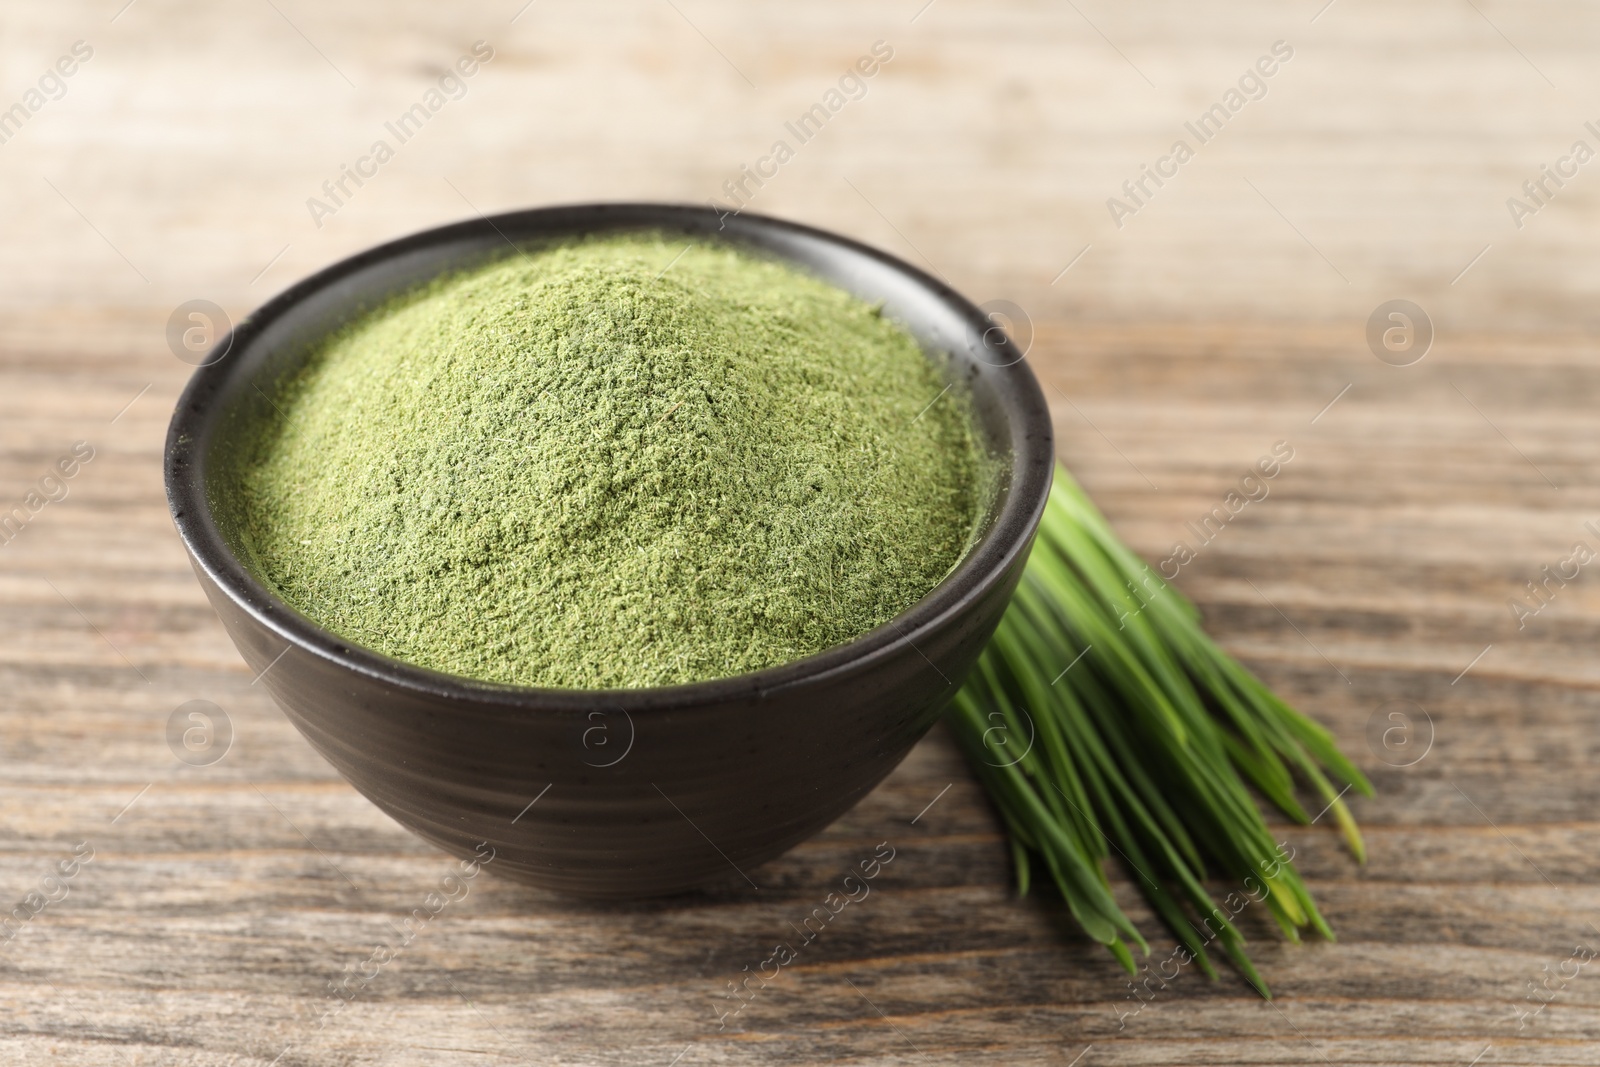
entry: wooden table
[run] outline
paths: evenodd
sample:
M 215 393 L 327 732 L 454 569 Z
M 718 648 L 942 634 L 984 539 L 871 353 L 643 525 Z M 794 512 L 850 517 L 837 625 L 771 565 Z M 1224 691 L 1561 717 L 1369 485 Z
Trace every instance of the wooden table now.
M 1577 3 L 1193 5 L 895 0 L 786 7 L 691 0 L 346 4 L 84 0 L 5 11 L 0 109 L 21 100 L 79 40 L 92 51 L 0 147 L 0 513 L 20 502 L 80 440 L 94 453 L 0 552 L 0 903 L 56 896 L 0 947 L 0 1061 L 9 1064 L 880 1064 L 1600 1063 L 1600 976 L 1572 956 L 1600 948 L 1595 772 L 1600 595 L 1588 567 L 1522 628 L 1508 604 L 1581 541 L 1600 549 L 1593 339 L 1600 320 L 1600 163 L 1559 163 L 1600 112 L 1594 13 Z M 760 885 L 641 905 L 590 906 L 482 877 L 326 1027 L 315 1026 L 330 982 L 364 961 L 449 868 L 335 777 L 254 685 L 197 589 L 166 515 L 159 470 L 165 421 L 187 372 L 164 338 L 173 307 L 203 297 L 239 315 L 301 275 L 375 241 L 471 213 L 566 199 L 714 197 L 881 39 L 895 54 L 749 204 L 855 234 L 938 271 L 976 299 L 1006 298 L 1028 310 L 1032 365 L 1047 384 L 1064 457 L 1137 550 L 1159 560 L 1274 441 L 1295 449 L 1282 474 L 1180 574 L 1225 645 L 1330 727 L 1375 779 L 1378 797 L 1356 803 L 1372 856 L 1358 868 L 1324 826 L 1286 831 L 1341 942 L 1291 946 L 1247 920 L 1257 962 L 1279 995 L 1264 1003 L 1236 976 L 1182 975 L 1137 1013 L 1121 971 L 1045 895 L 1015 900 L 998 826 L 949 741 L 936 731 L 880 789 L 824 834 L 754 874 Z M 715 1018 L 721 992 L 880 841 L 898 850 L 880 881 L 725 1030 Z M 495 56 L 319 228 L 307 206 L 479 39 Z M 1366 321 L 1382 301 L 1404 297 L 1425 307 L 1438 335 L 1420 363 L 1391 367 L 1368 350 Z M 168 746 L 168 719 L 191 699 L 223 708 L 234 737 L 225 758 L 206 767 L 181 764 Z M 1185 130 L 1282 39 L 1294 52 L 1204 145 Z M 1181 137 L 1197 151 L 1117 225 L 1106 203 Z M 1506 203 L 1543 164 L 1576 170 L 1517 226 Z M 1162 952 L 1171 945 L 1119 870 L 1116 892 Z

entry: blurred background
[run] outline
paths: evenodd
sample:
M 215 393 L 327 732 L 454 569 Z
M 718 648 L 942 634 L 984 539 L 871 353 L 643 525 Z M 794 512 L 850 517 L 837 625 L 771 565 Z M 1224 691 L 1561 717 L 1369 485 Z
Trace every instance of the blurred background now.
M 1600 983 L 1582 967 L 1600 941 L 1593 775 L 1600 598 L 1583 575 L 1534 600 L 1526 588 L 1584 544 L 1600 547 L 1596 432 L 1600 192 L 1600 19 L 1575 2 L 1310 0 L 1287 5 L 934 0 L 776 5 L 709 0 L 390 2 L 63 0 L 0 14 L 0 500 L 27 512 L 0 540 L 0 895 L 29 917 L 0 933 L 0 1060 L 17 1064 L 876 1063 L 1600 1063 Z M 166 513 L 159 466 L 167 416 L 191 368 L 180 307 L 207 300 L 233 321 L 298 279 L 360 249 L 436 224 L 520 207 L 607 198 L 713 202 L 838 230 L 907 259 L 1003 314 L 1047 388 L 1062 457 L 1146 559 L 1199 548 L 1178 579 L 1224 644 L 1334 731 L 1380 788 L 1358 806 L 1372 858 L 1358 869 L 1323 826 L 1285 832 L 1342 943 L 1285 946 L 1267 925 L 1246 929 L 1278 999 L 1267 1005 L 1235 976 L 1184 975 L 1146 1004 L 1046 896 L 1016 901 L 999 829 L 950 743 L 938 732 L 845 820 L 741 886 L 644 906 L 589 907 L 483 877 L 325 1024 L 328 1003 L 449 867 L 343 785 L 255 687 L 194 583 Z M 718 1024 L 726 987 L 881 840 L 900 850 L 874 894 L 731 1026 Z M 1272 489 L 1202 547 L 1188 529 L 1280 441 L 1294 452 Z M 171 741 L 173 716 L 200 699 L 222 726 L 203 759 Z M 1132 885 L 1117 881 L 1119 900 L 1154 931 Z M 64 483 L 40 483 L 69 454 L 82 462 Z
M 308 4 L 287 0 L 199 4 L 106 2 L 18 6 L 5 15 L 6 104 L 17 99 L 81 39 L 95 54 L 4 148 L 7 197 L 6 310 L 115 308 L 131 317 L 202 294 L 240 312 L 305 272 L 400 232 L 482 211 L 587 198 L 728 199 L 722 184 L 753 163 L 878 40 L 895 58 L 752 198 L 750 208 L 847 230 L 937 268 L 978 299 L 1006 295 L 1041 315 L 1116 320 L 1346 320 L 1401 292 L 1457 327 L 1550 331 L 1586 323 L 1597 274 L 1579 223 L 1596 198 L 1582 174 L 1518 230 L 1505 204 L 1600 119 L 1585 8 L 1562 4 L 1305 4 L 1114 5 L 814 4 L 805 9 L 660 0 L 642 4 Z M 480 39 L 495 56 L 358 195 L 318 228 L 305 206 Z M 1186 129 L 1281 40 L 1294 55 L 1203 147 Z M 1105 203 L 1182 137 L 1197 157 L 1119 228 Z M 1459 283 L 1450 284 L 1487 243 L 1495 247 Z M 1092 251 L 1052 287 L 1060 270 L 1089 244 Z

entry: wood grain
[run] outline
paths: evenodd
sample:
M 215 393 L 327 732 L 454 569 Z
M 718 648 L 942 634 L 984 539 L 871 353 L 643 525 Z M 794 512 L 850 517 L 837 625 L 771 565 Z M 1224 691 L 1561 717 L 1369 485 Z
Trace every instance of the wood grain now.
M 909 2 L 782 7 L 679 0 L 353 4 L 81 0 L 0 14 L 0 108 L 17 99 L 77 39 L 95 55 L 0 151 L 0 512 L 22 498 L 76 440 L 96 455 L 0 554 L 0 905 L 23 901 L 83 841 L 95 856 L 0 952 L 0 1063 L 141 1065 L 722 1064 L 1600 1064 L 1600 976 L 1585 968 L 1524 1026 L 1529 984 L 1600 939 L 1598 588 L 1584 573 L 1521 630 L 1506 603 L 1600 521 L 1595 344 L 1600 173 L 1587 166 L 1518 230 L 1504 202 L 1600 117 L 1594 12 L 1576 3 L 1214 5 Z M 189 370 L 166 349 L 166 317 L 184 299 L 211 298 L 237 317 L 305 273 L 371 243 L 480 210 L 611 196 L 705 201 L 879 39 L 896 57 L 750 205 L 857 235 L 940 273 L 977 300 L 1004 297 L 1025 306 L 1063 457 L 1137 550 L 1156 561 L 1278 440 L 1294 460 L 1178 577 L 1222 642 L 1332 730 L 1375 779 L 1378 797 L 1357 803 L 1371 858 L 1358 868 L 1326 827 L 1283 828 L 1340 941 L 1286 945 L 1258 914 L 1240 916 L 1278 999 L 1265 1004 L 1236 976 L 1180 975 L 1139 1010 L 1122 973 L 1045 895 L 1016 900 L 997 823 L 947 737 L 936 731 L 886 783 L 828 831 L 740 883 L 673 900 L 597 907 L 482 877 L 320 1028 L 328 986 L 386 942 L 450 866 L 352 792 L 299 738 L 244 669 L 196 587 L 166 514 L 159 470 L 165 420 Z M 404 152 L 318 229 L 304 203 L 479 38 L 497 55 Z M 1119 230 L 1104 203 L 1280 38 L 1296 52 L 1255 102 Z M 899 851 L 873 889 L 721 1030 L 720 996 L 880 841 Z M 1379 363 L 1363 340 L 1368 314 L 1396 295 L 1420 301 L 1438 329 L 1432 352 L 1406 369 Z M 167 749 L 168 715 L 192 698 L 224 708 L 236 739 L 220 763 L 189 768 Z M 1369 722 L 1397 700 L 1427 712 L 1432 746 L 1410 767 L 1369 743 Z M 1163 956 L 1172 946 L 1119 870 L 1114 889 Z

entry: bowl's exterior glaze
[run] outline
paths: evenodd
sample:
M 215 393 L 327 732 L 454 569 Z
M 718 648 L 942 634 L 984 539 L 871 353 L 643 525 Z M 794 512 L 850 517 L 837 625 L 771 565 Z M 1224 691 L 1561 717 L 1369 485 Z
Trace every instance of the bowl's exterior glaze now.
M 199 371 L 176 411 L 168 444 L 167 480 L 174 516 L 202 586 L 246 662 L 309 742 L 364 795 L 410 830 L 463 859 L 494 850 L 489 869 L 524 882 L 585 896 L 639 896 L 674 892 L 720 881 L 755 881 L 755 868 L 828 825 L 885 777 L 935 721 L 996 627 L 1021 574 L 1049 485 L 1052 451 L 1048 410 L 1020 354 L 1001 368 L 994 349 L 950 353 L 969 375 L 979 407 L 1007 428 L 1010 470 L 996 518 L 962 566 L 911 610 L 869 635 L 794 664 L 715 682 L 643 690 L 587 692 L 496 686 L 448 677 L 351 647 L 281 603 L 242 565 L 212 512 L 206 464 L 212 442 L 230 419 L 218 414 L 274 357 L 250 355 L 277 320 L 291 319 L 307 297 L 349 285 L 351 275 L 473 232 L 471 223 L 411 237 L 339 264 L 283 294 L 222 341 L 228 357 Z M 915 287 L 915 301 L 895 309 L 911 322 L 917 300 L 933 301 L 980 332 L 989 325 L 976 308 L 914 269 L 842 238 L 747 215 L 738 222 L 748 240 L 785 255 L 799 239 L 816 246 L 793 258 L 861 291 L 863 269 Z M 520 236 L 652 224 L 715 232 L 716 212 L 663 205 L 603 205 L 524 212 L 483 221 L 497 231 Z M 838 261 L 818 263 L 818 247 Z
M 1026 561 L 1022 556 L 962 610 L 905 642 L 831 672 L 768 690 L 755 685 L 708 702 L 667 709 L 627 708 L 597 700 L 589 710 L 520 711 L 450 694 L 418 692 L 289 645 L 199 572 L 201 582 L 242 656 L 303 735 L 356 788 L 405 827 L 456 856 L 469 857 L 485 842 L 495 851 L 491 871 L 540 886 L 588 896 L 647 896 L 755 875 L 755 868 L 829 825 L 883 779 L 930 728 L 994 629 Z

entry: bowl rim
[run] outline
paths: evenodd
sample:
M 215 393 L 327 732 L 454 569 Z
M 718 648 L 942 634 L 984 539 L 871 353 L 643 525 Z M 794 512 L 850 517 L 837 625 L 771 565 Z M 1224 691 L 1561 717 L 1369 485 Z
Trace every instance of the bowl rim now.
M 921 654 L 914 639 L 940 625 L 984 593 L 1030 548 L 1054 477 L 1053 429 L 1047 404 L 1023 352 L 1005 332 L 999 345 L 1016 358 L 999 367 L 994 390 L 1010 431 L 1012 456 L 1004 497 L 991 524 L 943 579 L 904 611 L 864 634 L 796 660 L 742 674 L 664 686 L 612 689 L 577 689 L 516 685 L 446 673 L 393 658 L 326 629 L 280 598 L 239 560 L 215 521 L 206 489 L 206 447 L 218 421 L 216 401 L 243 360 L 226 358 L 256 341 L 266 328 L 318 291 L 388 259 L 472 237 L 501 236 L 509 230 L 528 240 L 529 224 L 571 216 L 593 218 L 588 232 L 664 229 L 703 229 L 708 216 L 722 224 L 733 215 L 738 230 L 775 230 L 818 241 L 871 260 L 904 276 L 988 337 L 994 321 L 945 282 L 884 251 L 830 231 L 765 215 L 673 202 L 611 201 L 563 203 L 476 217 L 423 229 L 340 259 L 291 285 L 243 318 L 219 339 L 191 376 L 178 400 L 168 428 L 163 463 L 169 507 L 178 533 L 195 567 L 238 609 L 291 647 L 388 685 L 448 701 L 530 711 L 584 711 L 600 706 L 627 711 L 668 710 L 735 700 L 867 668 L 905 643 Z M 554 226 L 549 236 L 582 234 L 584 228 Z M 763 249 L 781 260 L 796 262 L 779 251 Z

